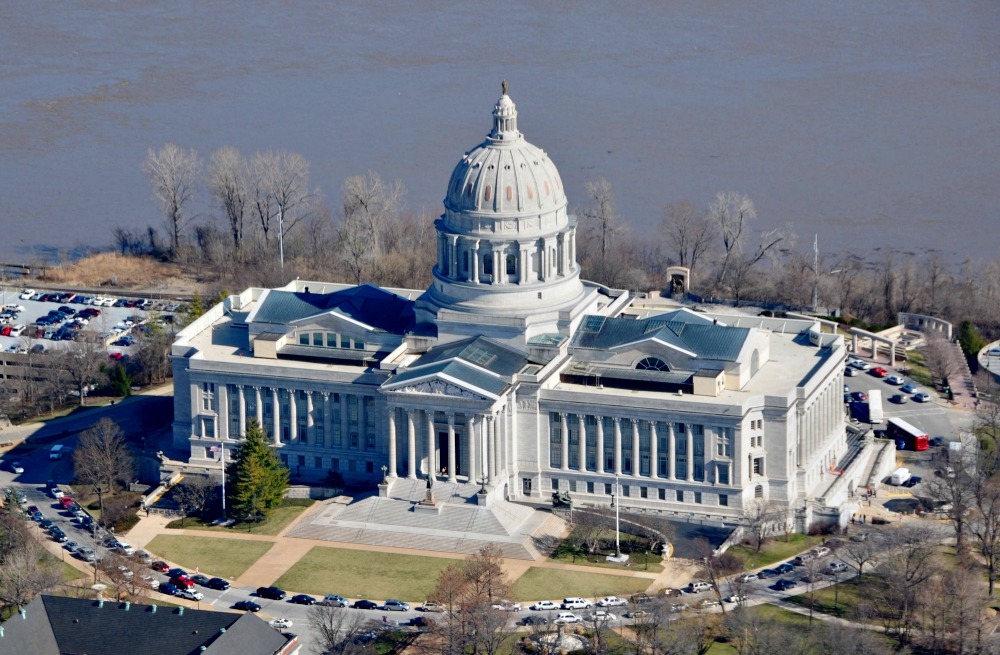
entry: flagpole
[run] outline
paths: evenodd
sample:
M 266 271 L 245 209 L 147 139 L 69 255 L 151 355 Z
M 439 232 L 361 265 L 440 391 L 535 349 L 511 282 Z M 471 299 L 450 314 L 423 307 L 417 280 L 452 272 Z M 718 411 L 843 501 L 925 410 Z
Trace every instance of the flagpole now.
M 226 518 L 225 491 L 225 480 L 226 476 L 225 465 L 225 448 L 223 444 L 220 458 L 222 470 L 222 493 L 221 497 L 222 501 L 222 517 L 225 521 Z

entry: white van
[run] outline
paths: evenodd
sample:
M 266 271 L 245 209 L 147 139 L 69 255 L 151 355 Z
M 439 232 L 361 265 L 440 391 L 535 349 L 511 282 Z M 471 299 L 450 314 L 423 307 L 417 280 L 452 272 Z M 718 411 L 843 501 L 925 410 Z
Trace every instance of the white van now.
M 890 477 L 890 483 L 897 486 L 901 485 L 909 479 L 911 475 L 908 469 L 904 467 L 902 467 L 895 470 Z
M 56 444 L 51 447 L 49 456 L 50 460 L 57 460 L 61 458 L 64 450 L 64 446 L 60 444 Z

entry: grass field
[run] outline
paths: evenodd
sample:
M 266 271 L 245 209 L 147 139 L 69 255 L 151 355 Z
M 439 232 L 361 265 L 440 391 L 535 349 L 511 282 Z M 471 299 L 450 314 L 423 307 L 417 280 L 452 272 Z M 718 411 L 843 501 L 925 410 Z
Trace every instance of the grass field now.
M 58 564 L 62 574 L 63 582 L 72 582 L 88 575 L 82 571 L 63 561 L 59 561 Z
M 933 389 L 933 377 L 926 365 L 922 354 L 917 351 L 908 351 L 906 364 L 909 368 L 907 375 L 917 383 Z
M 584 573 L 568 570 L 532 567 L 515 582 L 512 594 L 517 601 L 531 601 L 547 599 L 557 599 L 572 596 L 591 598 L 612 595 L 627 595 L 646 590 L 654 581 L 647 578 L 637 578 L 597 573 Z
M 813 611 L 836 616 L 843 618 L 848 616 L 855 607 L 867 597 L 870 597 L 874 590 L 870 585 L 879 583 L 878 578 L 865 574 L 862 584 L 856 584 L 856 578 L 848 582 L 841 582 L 836 593 L 833 586 L 814 591 Z M 787 601 L 808 609 L 810 600 L 808 592 L 788 597 Z
M 801 534 L 792 534 L 789 541 L 785 541 L 783 536 L 777 538 L 772 542 L 766 544 L 759 553 L 755 549 L 740 545 L 730 548 L 728 552 L 735 554 L 745 559 L 745 569 L 751 569 L 775 563 L 793 557 L 799 553 L 823 542 L 823 536 L 809 536 Z
M 202 574 L 221 577 L 233 580 L 244 572 L 273 546 L 273 542 L 173 535 L 158 535 L 146 546 L 146 550 L 153 554 L 181 565 L 191 572 L 197 567 Z
M 315 501 L 311 499 L 285 499 L 282 505 L 274 509 L 265 521 L 258 523 L 237 523 L 229 527 L 222 527 L 206 522 L 194 517 L 188 517 L 183 522 L 179 519 L 169 522 L 166 527 L 170 529 L 179 529 L 202 530 L 221 532 L 231 532 L 235 531 L 266 535 L 277 535 L 303 512 L 313 505 Z
M 440 558 L 353 550 L 319 546 L 313 548 L 273 584 L 281 588 L 318 595 L 337 594 L 354 599 L 360 598 L 380 600 L 395 598 L 413 602 L 425 601 L 436 585 L 439 572 L 457 560 Z
M 570 554 L 564 554 L 554 555 L 548 559 L 554 562 L 610 569 L 623 570 L 621 565 L 607 563 L 604 555 L 592 556 L 590 560 L 585 557 L 577 556 L 575 560 Z M 651 553 L 631 553 L 630 558 L 630 565 L 627 570 L 638 571 L 646 571 L 654 573 L 662 572 L 661 556 Z M 648 557 L 648 566 L 646 559 Z

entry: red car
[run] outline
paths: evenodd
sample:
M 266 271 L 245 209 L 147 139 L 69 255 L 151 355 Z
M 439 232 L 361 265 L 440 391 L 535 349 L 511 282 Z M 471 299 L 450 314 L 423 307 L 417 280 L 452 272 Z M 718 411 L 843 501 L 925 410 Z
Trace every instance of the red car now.
M 115 352 L 117 353 L 110 353 L 109 355 L 109 359 L 113 361 L 118 361 L 122 360 L 123 356 L 123 353 Z
M 879 367 L 875 367 L 869 372 L 875 376 L 881 378 L 887 377 L 889 373 L 886 369 Z
M 178 587 L 178 588 L 185 589 L 194 587 L 194 582 L 185 576 L 182 578 L 175 577 L 170 579 L 170 583 Z
M 12 328 L 11 326 L 4 326 L 0 331 L 0 336 L 10 336 L 10 335 Z
M 71 497 L 67 496 L 63 496 L 63 497 L 59 499 L 59 502 L 64 509 L 69 506 L 75 504 L 75 501 Z
M 161 572 L 167 572 L 170 567 L 165 562 L 161 561 L 154 561 L 150 566 L 154 571 Z

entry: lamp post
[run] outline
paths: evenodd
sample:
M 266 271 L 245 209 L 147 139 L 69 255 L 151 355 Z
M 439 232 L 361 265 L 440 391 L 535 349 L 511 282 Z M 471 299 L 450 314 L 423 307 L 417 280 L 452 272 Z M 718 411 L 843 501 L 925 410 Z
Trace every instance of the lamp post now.
M 629 556 L 621 553 L 620 544 L 620 496 L 621 490 L 619 478 L 616 474 L 615 481 L 614 491 L 612 495 L 612 505 L 615 509 L 615 554 L 606 556 L 606 561 L 619 564 L 624 564 L 628 561 Z
M 225 456 L 225 447 L 220 445 L 216 445 L 209 448 L 210 452 L 220 452 L 220 459 L 222 475 L 221 497 L 222 507 L 222 517 L 224 521 L 226 517 L 225 492 L 225 475 L 226 477 L 224 456 Z

